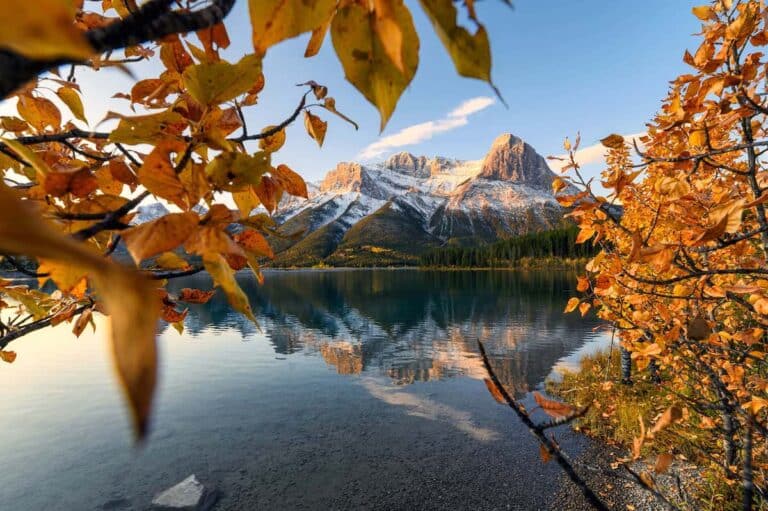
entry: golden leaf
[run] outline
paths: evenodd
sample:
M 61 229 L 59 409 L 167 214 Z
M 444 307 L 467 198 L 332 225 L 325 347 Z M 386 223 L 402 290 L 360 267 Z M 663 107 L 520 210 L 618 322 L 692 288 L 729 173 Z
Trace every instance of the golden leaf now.
M 305 182 L 301 176 L 289 168 L 287 165 L 281 164 L 271 170 L 271 174 L 278 185 L 291 195 L 308 198 L 308 190 Z
M 183 209 L 187 209 L 188 205 L 185 188 L 175 171 L 170 160 L 170 148 L 164 144 L 158 144 L 144 160 L 142 166 L 138 169 L 137 176 L 139 181 L 149 192 L 158 197 L 168 200 Z
M 117 372 L 130 405 L 136 434 L 141 437 L 146 433 L 155 386 L 157 365 L 155 341 L 155 326 L 158 316 L 157 297 L 153 284 L 135 272 L 113 263 L 74 240 L 59 233 L 4 186 L 0 184 L 0 251 L 24 254 L 59 262 L 86 269 L 104 305 L 106 312 L 111 315 L 111 338 Z
M 204 106 L 216 105 L 233 99 L 249 91 L 258 80 L 262 72 L 261 58 L 255 55 L 247 55 L 234 65 L 224 61 L 205 63 L 186 67 L 182 75 L 184 85 L 191 96 L 199 103 Z
M 183 258 L 173 252 L 164 252 L 155 259 L 155 264 L 161 268 L 171 270 L 183 270 L 189 268 L 189 263 Z
M 259 140 L 259 148 L 269 153 L 276 152 L 284 145 L 286 138 L 285 129 L 281 129 L 273 134 Z M 275 128 L 275 126 L 267 126 L 262 131 L 262 133 L 266 132 Z
M 155 220 L 138 225 L 125 230 L 121 234 L 128 250 L 134 260 L 137 264 L 147 258 L 176 248 L 185 242 L 197 228 L 199 220 L 198 214 L 192 212 L 168 214 Z
M 420 0 L 420 4 L 430 19 L 436 32 L 449 54 L 459 75 L 491 82 L 491 59 L 490 46 L 487 33 L 483 25 L 476 22 L 477 28 L 474 34 L 457 24 L 457 11 L 452 0 Z
M 320 147 L 322 147 L 327 129 L 327 122 L 323 121 L 317 116 L 308 111 L 305 111 L 305 127 L 309 135 L 317 142 Z
M 309 41 L 305 51 L 304 57 L 307 58 L 314 56 L 318 53 L 320 49 L 331 24 L 332 18 L 329 18 L 328 20 L 313 30 Z
M 213 279 L 216 285 L 221 287 L 225 293 L 231 306 L 236 310 L 243 314 L 256 324 L 258 324 L 253 314 L 247 297 L 238 284 L 235 278 L 233 271 L 227 263 L 224 257 L 220 254 L 208 253 L 203 256 L 203 262 L 206 269 Z
M 696 6 L 692 8 L 692 13 L 698 18 L 702 21 L 707 21 L 711 18 L 713 14 L 712 10 L 710 6 Z
M 70 87 L 62 87 L 57 90 L 57 95 L 66 105 L 76 118 L 86 123 L 88 122 L 85 116 L 83 104 L 77 91 Z
M 331 25 L 331 33 L 333 45 L 345 72 L 346 79 L 353 85 L 379 110 L 381 118 L 380 130 L 383 130 L 392 114 L 401 95 L 414 76 L 418 63 L 418 37 L 409 11 L 400 1 L 392 4 L 394 19 L 400 28 L 403 38 L 403 57 L 404 71 L 401 72 L 389 58 L 378 35 L 375 30 L 372 18 L 374 14 L 360 4 L 349 4 L 339 9 Z
M 274 258 L 274 253 L 267 240 L 257 231 L 251 229 L 247 229 L 235 236 L 235 241 L 245 250 L 256 254 L 260 256 L 265 256 L 270 258 Z
M 33 6 L 26 0 L 4 0 L 0 14 L 0 47 L 12 50 L 17 53 L 33 59 L 49 60 L 62 59 L 85 60 L 95 52 L 81 31 L 77 29 L 74 23 L 75 13 L 74 2 L 67 0 L 36 0 Z
M 249 0 L 249 10 L 252 28 L 252 36 L 254 48 L 258 55 L 264 55 L 269 47 L 286 39 L 292 38 L 306 32 L 311 31 L 321 26 L 328 21 L 336 7 L 336 0 Z
M 122 117 L 117 127 L 110 135 L 109 139 L 113 142 L 117 142 L 132 145 L 136 145 L 144 143 L 155 144 L 165 136 L 179 136 L 186 126 L 186 121 L 180 114 L 170 111 L 147 115 L 130 117 Z
M 573 297 L 571 298 L 570 298 L 564 310 L 565 314 L 573 311 L 578 307 L 580 302 L 579 298 Z

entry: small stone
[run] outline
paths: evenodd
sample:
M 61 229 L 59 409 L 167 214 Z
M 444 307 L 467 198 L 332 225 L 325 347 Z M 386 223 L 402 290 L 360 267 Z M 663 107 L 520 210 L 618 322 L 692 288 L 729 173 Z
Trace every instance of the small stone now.
M 152 502 L 152 509 L 158 511 L 208 511 L 212 509 L 218 498 L 217 492 L 206 487 L 197 480 L 196 476 L 192 474 L 183 481 L 155 496 Z

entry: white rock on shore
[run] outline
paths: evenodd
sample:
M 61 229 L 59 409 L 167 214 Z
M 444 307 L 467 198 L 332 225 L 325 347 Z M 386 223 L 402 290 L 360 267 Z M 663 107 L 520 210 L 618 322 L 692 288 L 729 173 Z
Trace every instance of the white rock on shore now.
M 212 509 L 217 500 L 218 496 L 217 492 L 206 487 L 192 474 L 183 481 L 155 496 L 153 500 L 151 509 L 157 511 L 208 511 Z

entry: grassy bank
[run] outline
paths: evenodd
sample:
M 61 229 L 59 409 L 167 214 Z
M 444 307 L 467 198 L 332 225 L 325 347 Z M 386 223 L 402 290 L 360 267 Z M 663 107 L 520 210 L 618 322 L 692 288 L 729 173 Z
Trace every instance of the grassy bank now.
M 563 373 L 561 382 L 548 382 L 548 392 L 578 407 L 591 406 L 584 416 L 573 423 L 573 428 L 594 438 L 617 447 L 627 453 L 625 461 L 632 459 L 633 440 L 640 434 L 641 428 L 649 428 L 672 403 L 658 384 L 653 383 L 647 373 L 638 373 L 633 367 L 633 385 L 620 385 L 620 362 L 618 349 L 613 349 L 609 357 L 608 351 L 585 357 L 580 364 L 580 371 Z M 672 454 L 674 460 L 670 470 L 675 471 L 677 467 L 695 465 L 697 474 L 690 486 L 694 501 L 682 508 L 715 511 L 742 509 L 740 497 L 740 481 L 727 481 L 722 474 L 722 470 L 712 465 L 706 453 L 719 448 L 719 440 L 715 430 L 708 431 L 691 427 L 698 420 L 684 408 L 683 420 L 660 432 L 652 440 L 644 442 L 641 452 L 641 459 L 646 460 L 649 473 L 653 473 L 654 464 L 660 455 Z M 763 502 L 756 509 L 767 509 L 768 505 Z M 670 488 L 668 492 L 673 495 L 677 489 Z

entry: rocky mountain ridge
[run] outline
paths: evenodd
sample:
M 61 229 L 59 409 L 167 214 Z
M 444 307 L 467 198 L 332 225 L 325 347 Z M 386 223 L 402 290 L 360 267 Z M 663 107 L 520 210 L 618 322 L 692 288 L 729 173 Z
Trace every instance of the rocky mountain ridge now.
M 551 185 L 554 175 L 543 158 L 531 146 L 512 134 L 503 134 L 496 139 L 483 160 L 463 161 L 439 156 L 432 158 L 400 152 L 377 164 L 341 163 L 331 170 L 320 183 L 311 187 L 309 200 L 290 197 L 282 201 L 275 216 L 284 232 L 306 232 L 305 236 L 294 244 L 283 240 L 276 240 L 278 253 L 275 264 L 290 266 L 321 264 L 342 265 L 369 265 L 374 260 L 386 264 L 409 263 L 425 250 L 450 244 L 488 243 L 503 238 L 555 227 L 562 221 L 562 210 L 552 194 Z
M 462 245 L 490 243 L 503 238 L 556 227 L 562 222 L 563 212 L 550 189 L 554 175 L 543 158 L 528 144 L 514 135 L 504 133 L 495 140 L 483 160 L 465 161 L 439 156 L 431 158 L 400 152 L 379 163 L 341 162 L 318 183 L 308 183 L 309 199 L 284 195 L 273 217 L 282 233 L 301 235 L 269 239 L 277 255 L 273 263 L 277 266 L 310 266 L 314 265 L 359 266 L 413 264 L 425 250 L 453 244 Z M 157 203 L 143 206 L 134 222 L 142 223 L 168 213 L 163 205 Z M 200 214 L 205 213 L 205 208 L 198 206 Z

